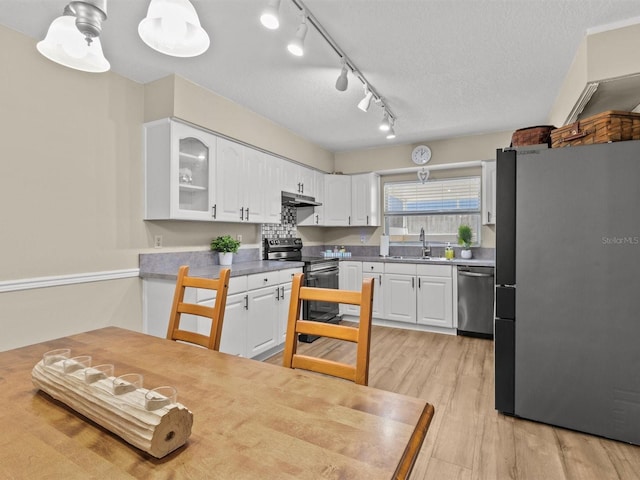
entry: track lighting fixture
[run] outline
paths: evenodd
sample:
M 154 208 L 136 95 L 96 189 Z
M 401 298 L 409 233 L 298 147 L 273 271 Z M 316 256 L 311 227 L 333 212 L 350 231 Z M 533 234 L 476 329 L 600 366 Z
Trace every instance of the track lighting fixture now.
M 269 0 L 268 4 L 261 16 L 260 20 L 263 26 L 269 29 L 274 30 L 279 28 L 279 17 L 278 17 L 280 2 L 282 0 Z
M 348 78 L 347 76 L 348 72 L 348 68 L 345 60 L 342 58 L 342 69 L 340 74 L 336 81 L 335 88 L 339 91 L 345 91 L 348 86 Z
M 93 0 L 91 1 L 72 1 L 65 8 L 63 14 L 52 22 L 44 39 L 37 43 L 36 49 L 45 57 L 64 66 L 78 70 L 95 73 L 104 72 L 110 70 L 110 64 L 104 56 L 99 38 L 101 31 L 102 22 L 106 20 L 106 0 Z
M 294 39 L 288 44 L 287 48 L 290 53 L 296 56 L 304 56 L 304 42 L 307 32 L 308 28 L 306 22 L 306 16 L 303 15 L 303 19 L 296 32 Z
M 364 97 L 358 104 L 358 108 L 364 112 L 367 112 L 370 106 L 371 101 L 373 96 L 372 92 L 369 90 L 368 85 L 365 84 L 364 87 L 365 96 Z
M 383 119 L 378 128 L 382 131 L 387 132 L 391 129 L 391 125 L 387 111 L 385 110 L 384 112 Z
M 196 10 L 189 0 L 151 0 L 146 17 L 140 23 L 138 27 L 139 36 L 151 48 L 166 55 L 178 57 L 192 57 L 197 56 L 205 52 L 210 44 L 209 36 L 201 26 Z

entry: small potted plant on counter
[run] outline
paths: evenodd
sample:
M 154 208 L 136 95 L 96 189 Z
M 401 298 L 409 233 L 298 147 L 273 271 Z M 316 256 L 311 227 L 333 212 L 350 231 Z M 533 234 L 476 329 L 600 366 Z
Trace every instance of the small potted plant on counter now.
M 241 243 L 240 241 L 234 239 L 229 235 L 222 236 L 219 236 L 211 241 L 211 250 L 219 252 L 219 265 L 232 265 L 233 254 L 237 252 Z
M 472 240 L 472 230 L 470 226 L 464 224 L 459 226 L 458 231 L 458 242 L 462 247 L 461 254 L 461 258 L 468 259 L 472 258 L 472 253 L 470 249 Z

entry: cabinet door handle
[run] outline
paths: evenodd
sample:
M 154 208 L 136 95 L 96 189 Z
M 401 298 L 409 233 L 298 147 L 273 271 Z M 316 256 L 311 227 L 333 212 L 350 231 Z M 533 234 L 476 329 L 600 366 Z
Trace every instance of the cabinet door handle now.
M 379 275 L 379 285 L 381 285 L 382 281 L 382 275 Z
M 316 222 L 314 223 L 319 224 L 319 216 L 318 214 L 314 215 L 316 216 Z
M 217 211 L 217 205 L 213 205 L 212 208 L 212 215 L 214 219 L 216 219 Z
M 281 288 L 281 299 L 284 300 L 285 298 L 285 288 L 283 285 Z
M 300 193 L 304 194 L 304 183 L 301 183 L 301 191 Z
M 418 281 L 418 288 L 421 289 L 421 279 L 419 276 Z
M 412 277 L 412 288 L 415 288 L 415 277 Z
M 276 289 L 276 300 L 279 301 L 280 299 L 280 289 L 278 286 Z
M 248 295 L 245 295 L 244 297 L 245 303 L 244 307 L 246 311 L 247 309 L 248 311 Z
M 369 217 L 367 214 L 366 219 L 366 224 L 369 225 Z
M 351 225 L 351 216 L 348 216 L 348 225 Z
M 243 221 L 244 219 L 244 207 L 242 207 L 241 210 L 240 220 Z
M 249 209 L 247 206 L 246 211 L 246 219 L 248 222 L 249 218 Z
M 488 211 L 487 214 L 487 220 L 489 224 L 491 221 L 491 212 Z

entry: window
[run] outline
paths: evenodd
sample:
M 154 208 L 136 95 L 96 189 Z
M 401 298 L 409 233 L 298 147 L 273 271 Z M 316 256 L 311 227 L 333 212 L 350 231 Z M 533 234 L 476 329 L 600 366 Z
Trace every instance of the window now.
M 457 231 L 460 224 L 468 224 L 473 232 L 473 241 L 476 245 L 480 243 L 481 219 L 481 181 L 479 176 L 470 177 L 434 180 L 423 183 L 412 181 L 386 183 L 384 187 L 384 201 L 385 231 L 390 237 L 390 241 L 396 243 L 418 243 L 421 229 L 424 228 L 426 241 L 444 244 L 450 242 L 457 245 Z

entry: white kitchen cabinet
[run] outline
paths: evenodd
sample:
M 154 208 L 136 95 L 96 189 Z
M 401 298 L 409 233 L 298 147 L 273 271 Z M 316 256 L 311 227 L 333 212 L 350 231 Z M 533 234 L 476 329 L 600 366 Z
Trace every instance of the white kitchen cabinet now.
M 248 309 L 248 295 L 246 291 L 241 293 L 232 295 L 228 294 L 227 299 L 223 327 L 220 344 L 220 352 L 246 357 L 247 355 L 247 340 L 248 317 L 247 313 Z
M 373 172 L 368 174 L 346 175 L 325 175 L 324 202 L 324 225 L 329 226 L 378 226 L 380 222 L 380 210 L 379 206 L 380 198 L 379 176 Z
M 227 299 L 220 346 L 220 352 L 249 357 L 263 356 L 277 350 L 278 346 L 284 343 L 291 287 L 292 275 L 302 271 L 301 267 L 245 276 L 231 277 Z M 167 330 L 175 286 L 175 281 L 155 279 L 144 279 L 143 284 L 143 332 L 165 339 Z M 200 289 L 186 289 L 185 298 L 189 301 L 213 307 L 216 292 Z M 183 315 L 181 321 L 182 328 L 205 334 L 209 333 L 210 323 L 190 315 Z
M 218 138 L 216 151 L 217 167 L 216 173 L 217 209 L 216 219 L 221 221 L 234 222 L 265 223 L 267 214 L 266 201 L 268 189 L 264 182 L 267 170 L 266 157 L 262 152 L 223 138 Z
M 482 161 L 482 225 L 492 225 L 496 224 L 496 161 Z
M 276 287 L 274 286 L 249 291 L 248 296 L 248 327 L 247 331 L 248 351 L 248 357 L 254 357 L 278 345 L 278 329 L 277 324 L 278 306 L 276 302 Z
M 282 217 L 282 199 L 281 194 L 283 190 L 282 180 L 284 164 L 284 160 L 269 154 L 264 153 L 265 168 L 265 172 L 260 184 L 258 190 L 264 192 L 264 200 L 265 204 L 264 211 L 264 223 L 281 223 Z
M 352 261 L 339 261 L 339 287 L 343 290 L 351 290 L 360 291 L 362 288 L 362 262 Z M 340 304 L 340 314 L 359 316 L 360 310 L 359 306 L 343 304 Z
M 295 274 L 301 271 L 301 269 L 287 269 L 279 272 L 279 292 L 276 296 L 276 300 L 278 304 L 278 314 L 277 318 L 279 343 L 283 344 L 286 340 L 286 335 L 288 319 L 289 308 L 291 296 L 292 284 L 292 279 Z
M 350 225 L 355 226 L 380 226 L 380 179 L 378 174 L 374 173 L 367 173 L 365 174 L 351 175 L 351 193 L 352 197 L 351 204 L 351 220 Z
M 417 272 L 418 287 L 417 292 L 417 323 L 420 324 L 448 328 L 453 328 L 453 308 L 452 267 L 448 265 L 417 265 Z
M 324 196 L 324 225 L 329 226 L 349 226 L 351 217 L 351 177 L 348 175 L 332 175 L 325 175 Z
M 296 209 L 296 214 L 297 218 L 296 222 L 298 226 L 320 226 L 324 225 L 324 178 L 327 175 L 319 171 L 314 171 L 314 196 L 317 202 L 322 203 L 322 205 L 314 207 L 300 207 Z
M 416 324 L 416 264 L 386 264 L 383 278 L 384 300 L 384 319 L 387 320 Z
M 169 119 L 164 119 L 144 124 L 145 191 L 145 220 L 171 219 L 211 221 L 215 219 L 216 207 L 216 192 L 215 187 L 217 138 L 209 132 Z
M 316 196 L 315 183 L 315 170 L 293 162 L 283 160 L 282 183 L 282 190 L 287 192 L 301 194 L 309 196 Z
M 384 263 L 380 262 L 362 262 L 362 279 L 373 278 L 374 280 L 374 291 L 372 309 L 372 318 L 384 318 L 384 291 L 382 279 L 384 272 Z

